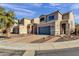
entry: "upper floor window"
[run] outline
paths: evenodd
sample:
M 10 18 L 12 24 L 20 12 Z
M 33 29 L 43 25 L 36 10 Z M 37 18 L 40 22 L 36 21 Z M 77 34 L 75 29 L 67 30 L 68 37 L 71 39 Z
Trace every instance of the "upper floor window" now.
M 54 15 L 48 17 L 49 19 L 49 21 L 54 19 Z
M 40 22 L 43 22 L 44 20 L 44 18 L 42 18 L 41 17 Z

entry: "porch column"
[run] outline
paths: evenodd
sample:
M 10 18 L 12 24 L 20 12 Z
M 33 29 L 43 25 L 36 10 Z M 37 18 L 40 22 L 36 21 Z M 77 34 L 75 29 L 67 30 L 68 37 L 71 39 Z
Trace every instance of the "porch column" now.
M 37 34 L 39 34 L 39 30 L 37 25 Z
M 70 28 L 68 23 L 66 23 L 66 34 L 69 35 L 70 35 Z

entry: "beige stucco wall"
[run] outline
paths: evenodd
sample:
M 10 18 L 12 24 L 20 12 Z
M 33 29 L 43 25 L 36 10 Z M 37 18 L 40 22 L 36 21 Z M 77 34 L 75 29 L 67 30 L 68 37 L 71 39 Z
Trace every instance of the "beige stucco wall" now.
M 70 15 L 69 17 L 69 13 L 65 14 L 63 14 L 63 18 L 62 16 L 63 20 L 65 20 L 69 19 Z
M 33 19 L 34 23 L 39 24 L 40 24 L 40 18 L 35 18 Z
M 27 19 L 23 19 L 24 25 L 19 25 L 19 34 L 28 34 L 28 29 L 27 28 L 28 24 L 31 24 L 31 20 Z
M 27 34 L 27 27 L 25 26 L 20 25 L 19 28 L 19 34 Z
M 68 13 L 64 15 L 63 14 L 63 19 L 64 21 L 68 21 L 69 26 L 68 30 L 69 29 L 72 34 L 75 30 L 75 23 L 74 16 L 73 12 L 70 12 Z
M 60 27 L 61 23 L 60 25 L 61 21 L 66 22 L 64 21 L 68 21 L 69 27 L 69 29 L 67 26 L 68 30 L 70 29 L 72 31 L 76 30 L 75 29 L 75 23 L 74 19 L 74 15 L 71 11 L 69 14 L 66 14 L 62 15 L 61 13 L 57 12 L 55 13 L 51 13 L 51 14 L 37 18 L 35 18 L 34 17 L 33 22 L 37 24 L 37 33 L 38 31 L 38 27 L 52 26 L 54 27 L 51 27 L 51 31 L 50 29 L 52 35 L 54 33 L 56 35 L 60 35 L 61 34 L 60 32 L 61 30 L 60 31 L 61 25 Z M 23 19 L 22 21 L 24 22 L 24 25 L 19 25 L 19 33 L 22 34 L 28 34 L 27 27 L 28 24 L 31 24 L 31 20 L 27 19 Z M 48 16 L 51 15 L 55 15 L 55 19 L 51 21 L 45 22 L 48 20 Z M 45 19 L 44 20 L 46 19 L 46 21 L 42 22 L 40 22 L 40 18 L 41 18 L 44 17 Z M 63 16 L 63 20 L 62 18 Z M 47 20 L 46 18 L 47 17 Z M 54 31 L 54 32 L 53 33 L 53 31 Z
M 31 24 L 31 20 L 27 19 L 24 19 L 24 26 L 28 26 L 26 25 Z
M 75 22 L 74 17 L 75 17 L 73 13 L 74 12 L 70 12 L 70 13 L 69 17 L 70 15 L 69 21 L 71 33 L 72 32 L 76 31 L 75 30 Z
M 57 13 L 58 17 L 56 18 L 57 20 L 55 22 L 55 35 L 60 35 L 60 23 L 62 20 L 62 15 L 59 13 Z
M 51 28 L 51 34 L 55 33 L 53 34 L 56 35 L 60 35 L 60 23 L 62 20 L 62 14 L 61 14 L 57 12 L 55 13 L 49 14 L 47 17 L 47 21 L 50 14 L 51 15 L 55 15 L 55 16 L 54 20 L 46 22 L 43 22 L 38 25 L 38 27 L 42 27 L 49 26 L 53 26 L 53 28 Z M 55 23 L 52 23 L 53 22 Z
M 14 24 L 11 28 L 11 32 L 13 32 L 13 28 L 16 26 L 18 26 L 18 20 L 15 19 L 16 24 L 15 22 Z

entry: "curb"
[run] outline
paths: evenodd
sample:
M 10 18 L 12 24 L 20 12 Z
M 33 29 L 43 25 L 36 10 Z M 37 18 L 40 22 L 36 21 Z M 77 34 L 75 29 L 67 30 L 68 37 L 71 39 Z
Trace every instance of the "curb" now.
M 75 40 L 71 41 L 60 42 L 46 43 L 15 43 L 17 44 L 6 43 L 2 44 L 1 42 L 0 47 L 1 49 L 5 49 L 18 50 L 52 50 L 59 49 L 72 48 L 79 47 L 79 40 Z

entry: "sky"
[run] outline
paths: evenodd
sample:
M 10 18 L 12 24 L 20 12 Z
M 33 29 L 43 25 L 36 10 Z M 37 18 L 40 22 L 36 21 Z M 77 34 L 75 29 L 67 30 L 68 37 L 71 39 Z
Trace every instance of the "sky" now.
M 79 23 L 79 4 L 75 3 L 0 3 L 0 6 L 6 9 L 6 10 L 10 10 L 14 11 L 15 15 L 16 13 L 16 18 L 19 19 L 26 18 L 31 19 L 39 17 L 41 15 L 49 14 L 57 10 L 59 10 L 62 14 L 70 11 L 74 11 L 73 12 L 75 16 L 75 22 L 78 23 Z

